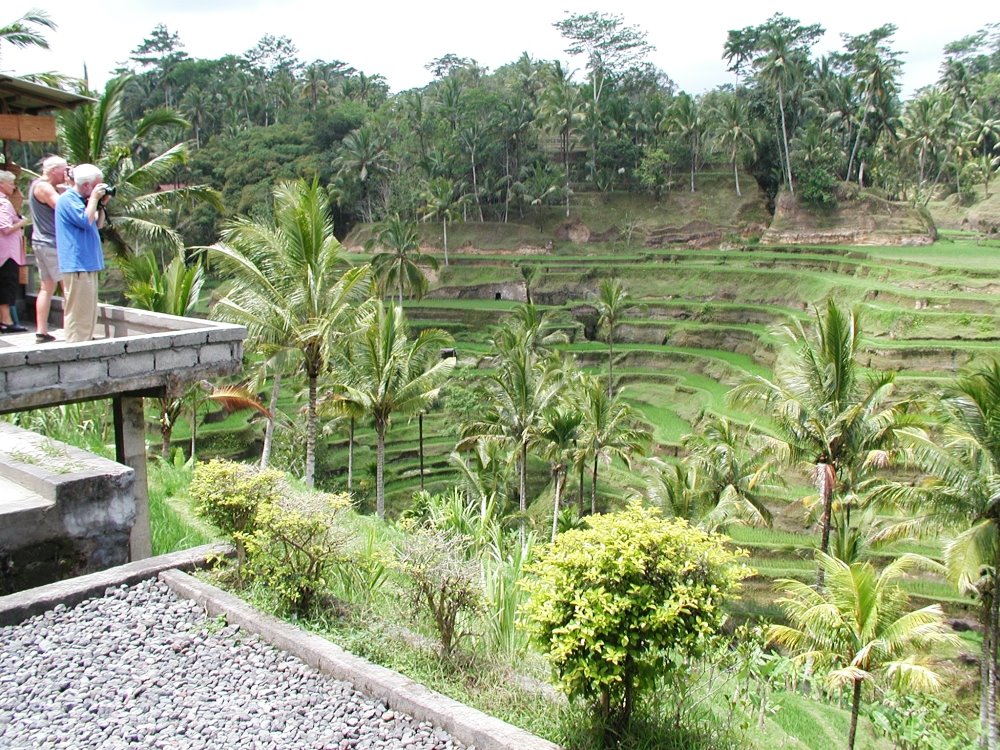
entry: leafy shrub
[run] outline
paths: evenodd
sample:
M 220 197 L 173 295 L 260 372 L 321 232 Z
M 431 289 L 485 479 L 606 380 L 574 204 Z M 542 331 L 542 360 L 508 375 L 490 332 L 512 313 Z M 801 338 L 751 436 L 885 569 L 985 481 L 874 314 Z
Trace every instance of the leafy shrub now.
M 352 535 L 337 521 L 337 514 L 351 505 L 348 496 L 312 492 L 293 493 L 277 502 L 264 503 L 258 508 L 255 531 L 247 540 L 251 576 L 266 583 L 282 608 L 303 615 L 311 609 L 317 597 L 328 585 L 333 567 L 344 558 L 344 551 Z
M 189 491 L 195 503 L 195 514 L 211 523 L 231 538 L 236 548 L 238 562 L 241 569 L 246 560 L 246 541 L 255 532 L 258 510 L 262 505 L 275 503 L 279 499 L 284 476 L 276 470 L 261 470 L 248 465 L 217 459 L 196 466 Z
M 566 694 L 590 701 L 605 729 L 605 740 L 619 736 L 629 723 L 636 693 L 653 687 L 659 673 L 669 670 L 678 655 L 698 655 L 725 621 L 721 605 L 734 594 L 748 569 L 738 563 L 740 555 L 725 549 L 722 538 L 693 528 L 682 520 L 660 518 L 657 511 L 632 502 L 623 513 L 590 517 L 590 528 L 563 533 L 529 570 L 536 575 L 523 582 L 531 597 L 524 610 L 533 636 L 545 651 Z
M 837 187 L 837 182 L 831 173 L 824 167 L 808 167 L 801 170 L 797 177 L 797 183 L 800 199 L 805 205 L 821 209 L 833 209 L 837 203 L 836 195 Z
M 429 615 L 440 639 L 440 653 L 443 658 L 450 658 L 457 643 L 466 634 L 459 630 L 459 616 L 464 612 L 476 611 L 481 606 L 480 569 L 478 561 L 468 558 L 466 553 L 467 541 L 456 533 L 426 528 L 419 528 L 408 534 L 402 542 L 398 554 L 400 569 L 413 586 L 415 611 L 423 610 Z

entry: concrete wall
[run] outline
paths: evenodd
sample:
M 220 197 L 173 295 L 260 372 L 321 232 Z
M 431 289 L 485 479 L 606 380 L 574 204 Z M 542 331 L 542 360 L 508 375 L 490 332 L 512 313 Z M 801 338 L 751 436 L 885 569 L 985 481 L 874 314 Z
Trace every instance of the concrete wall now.
M 129 540 L 136 513 L 133 469 L 6 423 L 0 423 L 0 594 L 35 586 L 125 563 L 129 558 Z

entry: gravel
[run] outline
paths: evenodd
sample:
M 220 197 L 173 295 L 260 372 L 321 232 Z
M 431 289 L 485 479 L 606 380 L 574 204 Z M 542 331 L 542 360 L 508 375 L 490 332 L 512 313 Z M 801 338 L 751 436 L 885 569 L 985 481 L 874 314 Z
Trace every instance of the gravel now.
M 349 683 L 332 679 L 220 619 L 207 619 L 197 603 L 177 598 L 162 582 L 152 579 L 133 586 L 108 589 L 103 598 L 90 599 L 70 609 L 62 605 L 19 625 L 0 628 L 0 748 L 133 748 L 278 750 L 407 748 L 417 750 L 463 748 L 459 742 L 427 722 L 418 722 L 356 692 Z

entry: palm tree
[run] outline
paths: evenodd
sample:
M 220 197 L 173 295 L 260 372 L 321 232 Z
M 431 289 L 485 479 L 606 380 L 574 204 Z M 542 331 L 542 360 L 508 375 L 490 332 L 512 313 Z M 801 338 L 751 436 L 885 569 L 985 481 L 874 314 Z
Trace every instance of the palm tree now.
M 643 470 L 645 485 L 641 491 L 633 493 L 634 498 L 644 499 L 654 506 L 662 510 L 667 517 L 683 518 L 695 525 L 709 512 L 703 505 L 704 495 L 698 491 L 699 477 L 697 470 L 686 462 L 670 463 L 656 457 L 645 459 Z
M 227 293 L 212 310 L 216 318 L 246 326 L 250 343 L 267 357 L 283 350 L 299 359 L 308 382 L 305 483 L 313 487 L 315 480 L 315 452 L 318 427 L 316 410 L 318 377 L 327 370 L 332 351 L 352 329 L 357 303 L 367 296 L 370 267 L 345 268 L 341 245 L 335 237 L 325 194 L 316 183 L 299 182 L 278 185 L 274 190 L 273 218 L 256 220 L 243 217 L 230 221 L 222 231 L 221 242 L 211 248 L 224 278 L 231 280 Z
M 0 27 L 0 43 L 6 43 L 16 48 L 37 47 L 44 49 L 49 49 L 48 42 L 44 35 L 44 29 L 54 30 L 58 27 L 46 11 L 38 9 L 31 9 L 15 20 Z
M 815 310 L 815 323 L 811 333 L 806 333 L 801 324 L 784 331 L 788 344 L 775 365 L 773 380 L 757 376 L 732 389 L 728 398 L 735 404 L 758 405 L 776 430 L 773 445 L 779 462 L 789 466 L 802 463 L 811 467 L 822 509 L 820 552 L 827 553 L 835 493 L 847 495 L 892 459 L 896 430 L 904 424 L 903 406 L 887 404 L 894 391 L 893 373 L 874 373 L 865 379 L 858 361 L 862 343 L 860 324 L 856 312 L 845 315 L 830 298 L 825 315 Z M 824 571 L 820 568 L 820 586 Z
M 345 383 L 345 391 L 373 420 L 377 439 L 376 470 L 376 512 L 381 519 L 385 514 L 385 490 L 384 485 L 385 439 L 393 415 L 411 415 L 427 408 L 437 397 L 441 386 L 454 367 L 455 357 L 441 359 L 441 349 L 451 345 L 450 336 L 439 329 L 424 329 L 416 338 L 410 339 L 403 309 L 393 306 L 386 307 L 381 300 L 373 300 L 359 314 L 358 334 L 353 342 L 353 371 L 355 376 Z
M 569 404 L 558 404 L 548 409 L 542 414 L 541 427 L 537 436 L 537 442 L 541 449 L 543 458 L 549 461 L 554 485 L 554 498 L 551 540 L 554 541 L 557 533 L 562 491 L 567 473 L 572 450 L 576 442 L 580 426 L 583 420 L 583 415 Z
M 630 302 L 628 295 L 621 283 L 618 279 L 606 279 L 601 282 L 597 304 L 597 308 L 599 316 L 598 325 L 599 329 L 607 339 L 609 353 L 608 358 L 608 379 L 607 388 L 609 398 L 613 393 L 613 362 L 614 356 L 613 351 L 615 331 Z
M 750 127 L 750 118 L 748 108 L 745 101 L 738 95 L 734 93 L 725 96 L 719 106 L 714 110 L 713 115 L 717 125 L 717 133 L 716 137 L 720 145 L 728 154 L 734 171 L 735 189 L 737 196 L 741 196 L 739 177 L 739 167 L 740 155 L 755 150 L 756 143 Z
M 363 218 L 366 222 L 373 222 L 374 208 L 372 198 L 377 184 L 390 173 L 390 155 L 384 139 L 377 133 L 373 126 L 367 124 L 349 133 L 342 141 L 341 148 L 333 162 L 338 178 L 349 183 L 357 183 L 362 198 Z
M 893 528 L 893 536 L 956 534 L 945 546 L 945 565 L 949 577 L 961 591 L 978 599 L 983 630 L 980 714 L 984 746 L 994 750 L 998 747 L 996 708 L 998 696 L 997 669 L 1000 598 L 997 594 L 996 573 L 1000 564 L 1000 364 L 993 361 L 959 377 L 944 397 L 933 405 L 931 410 L 938 428 L 937 435 L 913 426 L 901 432 L 901 437 L 912 451 L 916 465 L 928 474 L 926 479 L 914 486 L 902 482 L 888 483 L 881 493 L 881 498 L 899 503 L 909 515 L 909 520 Z
M 699 523 L 709 531 L 717 531 L 734 522 L 766 526 L 771 525 L 771 515 L 765 501 L 773 495 L 780 482 L 770 451 L 753 439 L 749 431 L 740 433 L 728 419 L 711 415 L 697 433 L 684 436 L 682 442 L 689 455 L 688 462 L 693 468 L 698 479 L 695 490 L 704 497 L 698 505 L 710 509 Z
M 189 142 L 176 143 L 147 160 L 148 144 L 160 134 L 176 127 L 187 129 L 190 125 L 174 110 L 163 108 L 148 111 L 137 123 L 128 122 L 122 112 L 123 95 L 132 77 L 124 76 L 108 82 L 103 93 L 82 92 L 96 97 L 96 102 L 60 112 L 58 118 L 60 146 L 69 163 L 92 163 L 101 168 L 106 183 L 117 185 L 118 193 L 108 204 L 108 220 L 101 234 L 120 256 L 135 254 L 138 249 L 152 247 L 173 252 L 184 245 L 174 226 L 175 222 L 168 210 L 195 201 L 207 202 L 222 213 L 223 209 L 218 192 L 207 186 L 164 186 L 176 182 L 176 169 L 188 161 Z
M 630 467 L 632 457 L 644 455 L 651 440 L 651 434 L 639 421 L 638 414 L 615 395 L 610 394 L 598 377 L 582 376 L 575 386 L 575 400 L 583 418 L 577 449 L 577 457 L 581 466 L 592 460 L 591 485 L 591 515 L 597 512 L 596 504 L 599 462 L 609 464 L 617 457 Z
M 440 220 L 442 224 L 443 246 L 445 266 L 449 265 L 448 254 L 448 223 L 461 217 L 460 209 L 464 202 L 462 198 L 456 196 L 458 186 L 446 177 L 436 177 L 428 183 L 422 195 L 424 204 L 421 210 L 421 218 L 426 221 L 435 220 Z
M 526 305 L 517 309 L 526 311 L 525 317 L 515 319 L 514 325 L 498 330 L 493 343 L 498 363 L 488 383 L 489 401 L 483 416 L 463 427 L 463 440 L 459 447 L 472 444 L 478 437 L 498 442 L 508 448 L 515 457 L 518 474 L 518 492 L 522 526 L 527 506 L 527 463 L 528 449 L 535 441 L 542 427 L 542 415 L 550 405 L 554 404 L 561 386 L 552 358 L 543 349 L 542 323 L 541 316 L 534 317 L 533 306 Z
M 701 113 L 699 104 L 692 96 L 682 92 L 674 101 L 668 110 L 667 117 L 664 121 L 664 126 L 668 133 L 675 135 L 683 142 L 689 155 L 690 163 L 690 191 L 695 193 L 695 177 L 700 153 L 701 141 L 704 134 L 705 125 Z
M 570 183 L 569 157 L 575 131 L 584 120 L 583 104 L 581 100 L 579 88 L 572 82 L 569 75 L 557 61 L 550 69 L 548 78 L 539 105 L 539 115 L 548 130 L 558 135 L 562 154 L 565 183 L 566 216 L 569 217 Z
M 411 295 L 417 299 L 423 298 L 428 286 L 428 281 L 419 264 L 424 263 L 436 271 L 438 267 L 436 259 L 420 251 L 420 239 L 415 226 L 412 222 L 405 222 L 396 214 L 381 225 L 377 231 L 376 240 L 368 244 L 382 247 L 386 250 L 375 254 L 371 263 L 373 271 L 383 288 L 396 287 L 399 303 L 402 307 L 404 287 L 408 288 Z
M 491 507 L 504 509 L 509 498 L 508 487 L 512 469 L 511 454 L 505 451 L 502 443 L 484 438 L 478 438 L 472 444 L 469 450 L 462 452 L 455 450 L 449 456 L 449 463 L 458 469 L 469 503 L 479 501 L 481 518 L 485 519 Z
M 771 640 L 796 652 L 799 659 L 810 660 L 817 669 L 828 669 L 827 678 L 833 686 L 849 685 L 852 689 L 851 717 L 847 750 L 854 748 L 863 685 L 884 676 L 901 688 L 927 691 L 939 687 L 940 677 L 919 657 L 932 646 L 958 643 L 958 638 L 946 632 L 941 606 L 934 604 L 908 613 L 908 597 L 897 580 L 919 563 L 913 555 L 903 555 L 878 572 L 870 562 L 849 564 L 819 552 L 818 562 L 826 574 L 826 589 L 817 590 L 801 582 L 787 579 L 778 582 L 785 595 L 779 600 L 789 621 L 789 625 L 772 625 L 767 633 Z

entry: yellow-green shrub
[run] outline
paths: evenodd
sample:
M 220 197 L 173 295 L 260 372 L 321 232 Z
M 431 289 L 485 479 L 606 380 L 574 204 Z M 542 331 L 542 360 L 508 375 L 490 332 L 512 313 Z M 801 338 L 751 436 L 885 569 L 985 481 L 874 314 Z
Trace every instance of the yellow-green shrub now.
M 253 466 L 224 460 L 215 459 L 206 463 L 196 465 L 189 491 L 195 502 L 195 511 L 198 516 L 206 520 L 231 537 L 236 548 L 238 560 L 241 566 L 246 560 L 246 540 L 255 530 L 258 510 L 261 505 L 279 500 L 284 476 L 276 470 L 260 470 Z
M 676 654 L 698 655 L 725 620 L 722 604 L 737 593 L 739 582 L 749 571 L 740 562 L 741 555 L 725 549 L 722 538 L 699 530 L 681 520 L 660 518 L 657 511 L 634 503 L 621 513 L 589 517 L 589 528 L 562 533 L 531 568 L 523 584 L 531 596 L 523 610 L 533 637 L 543 648 L 564 693 L 590 701 L 610 735 L 617 735 L 629 722 L 636 693 L 653 685 L 659 673 L 669 670 Z
M 264 582 L 283 609 L 299 614 L 307 613 L 320 594 L 328 588 L 335 567 L 342 559 L 352 535 L 337 519 L 337 515 L 351 504 L 345 494 L 307 493 L 288 491 L 280 501 L 263 504 L 258 508 L 256 530 L 246 541 L 250 557 L 249 571 L 254 578 Z

